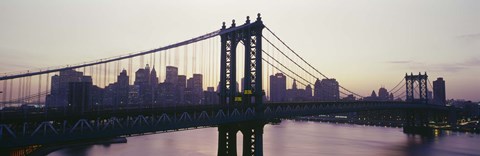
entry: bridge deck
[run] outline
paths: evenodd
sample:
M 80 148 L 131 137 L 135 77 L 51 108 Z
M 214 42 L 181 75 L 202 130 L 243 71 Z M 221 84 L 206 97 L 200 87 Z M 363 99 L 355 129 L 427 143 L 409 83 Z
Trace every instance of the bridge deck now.
M 9 147 L 16 147 L 37 144 L 46 144 L 83 139 L 89 139 L 146 133 L 150 132 L 174 130 L 194 127 L 211 126 L 226 124 L 234 124 L 243 122 L 254 121 L 265 122 L 272 119 L 335 113 L 354 112 L 373 110 L 405 110 L 409 109 L 447 111 L 448 109 L 442 106 L 419 104 L 411 104 L 404 102 L 366 101 L 353 101 L 351 102 L 306 102 L 284 103 L 267 103 L 263 108 L 251 106 L 227 106 L 213 105 L 170 107 L 132 108 L 119 109 L 107 108 L 99 110 L 81 113 L 74 113 L 64 110 L 45 110 L 25 111 L 27 110 L 5 112 L 4 117 L 0 124 L 0 147 L 4 148 Z

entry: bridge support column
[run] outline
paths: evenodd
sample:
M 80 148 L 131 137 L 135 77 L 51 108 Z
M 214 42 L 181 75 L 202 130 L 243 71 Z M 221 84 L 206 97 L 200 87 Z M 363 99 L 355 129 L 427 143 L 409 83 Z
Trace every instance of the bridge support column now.
M 235 156 L 237 155 L 236 142 L 236 135 L 238 131 L 238 128 L 235 126 L 237 125 L 222 125 L 218 127 L 219 135 L 218 146 L 218 150 L 217 155 L 220 156 Z
M 458 118 L 457 117 L 457 113 L 454 108 L 450 108 L 448 112 L 448 124 L 453 128 L 455 128 L 457 125 Z
M 263 130 L 264 124 L 262 123 L 251 123 L 253 124 L 248 124 L 241 130 L 243 134 L 243 156 L 263 156 Z
M 428 126 L 428 121 L 429 115 L 428 111 L 424 110 L 420 111 L 410 110 L 406 110 L 406 114 L 405 112 L 406 117 L 405 122 L 403 126 L 403 132 L 407 134 L 417 134 L 429 136 L 429 135 L 433 135 L 434 129 Z
M 252 121 L 254 122 L 249 122 L 236 124 L 226 125 L 220 125 L 218 128 L 219 134 L 218 147 L 218 151 L 217 156 L 237 156 L 236 141 L 236 135 L 239 130 L 243 135 L 243 146 L 242 150 L 243 156 L 263 156 L 263 130 L 265 123 L 256 121 Z

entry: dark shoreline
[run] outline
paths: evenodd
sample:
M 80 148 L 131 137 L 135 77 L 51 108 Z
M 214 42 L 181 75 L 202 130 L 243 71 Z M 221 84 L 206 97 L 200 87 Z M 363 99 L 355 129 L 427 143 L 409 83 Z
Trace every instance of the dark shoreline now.
M 77 146 L 95 145 L 108 144 L 112 144 L 127 143 L 127 141 L 126 137 L 118 137 L 114 138 L 107 138 L 103 139 L 87 140 L 83 141 L 74 143 L 69 143 L 58 145 L 51 145 L 43 147 L 41 147 L 33 152 L 28 155 L 30 156 L 44 156 L 49 154 L 53 152 L 61 149 L 66 148 Z
M 379 124 L 375 124 L 371 122 L 356 122 L 347 120 L 329 119 L 319 118 L 301 117 L 298 117 L 293 119 L 293 120 L 298 121 L 310 121 L 317 122 L 334 123 L 338 123 L 353 124 L 357 125 L 376 126 L 382 126 L 389 127 L 402 128 L 403 126 L 402 124 L 394 123 L 395 124 L 389 123 L 384 123 L 380 122 Z M 434 128 L 434 129 L 451 131 L 454 132 L 460 132 L 469 133 L 480 134 L 480 129 L 474 130 L 469 130 L 458 128 L 460 129 L 444 128 Z

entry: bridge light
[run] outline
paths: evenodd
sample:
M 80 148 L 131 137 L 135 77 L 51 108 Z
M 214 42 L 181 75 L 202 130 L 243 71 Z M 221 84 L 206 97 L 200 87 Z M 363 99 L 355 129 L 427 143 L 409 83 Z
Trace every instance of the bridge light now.
M 242 97 L 235 97 L 234 101 L 235 100 L 237 102 L 241 102 L 242 101 Z

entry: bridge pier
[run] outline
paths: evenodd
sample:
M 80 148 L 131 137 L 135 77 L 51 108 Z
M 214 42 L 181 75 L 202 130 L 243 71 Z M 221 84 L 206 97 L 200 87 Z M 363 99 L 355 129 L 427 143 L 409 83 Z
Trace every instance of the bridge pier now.
M 237 125 L 220 125 L 218 128 L 219 135 L 218 140 L 218 150 L 217 155 L 220 156 L 235 156 L 237 155 L 236 144 L 236 135 L 238 131 L 238 128 L 235 126 Z
M 237 156 L 236 142 L 237 140 L 236 135 L 239 130 L 243 134 L 242 153 L 243 156 L 263 156 L 263 129 L 265 124 L 261 122 L 247 122 L 249 123 L 244 123 L 225 125 L 220 125 L 218 128 L 219 133 L 218 146 L 218 151 L 217 156 Z
M 263 154 L 263 130 L 264 124 L 255 122 L 253 123 L 248 123 L 243 126 L 246 126 L 242 128 L 241 131 L 243 135 L 243 156 L 262 156 Z
M 430 136 L 434 134 L 434 128 L 430 127 L 429 126 L 429 116 L 430 112 L 425 110 L 406 110 L 406 114 L 405 112 L 406 117 L 405 122 L 403 126 L 403 132 L 407 134 L 417 134 L 421 135 Z
M 449 107 L 448 114 L 448 122 L 451 127 L 454 128 L 457 126 L 458 117 L 457 116 L 457 111 L 456 113 L 455 108 L 451 107 L 450 109 Z

